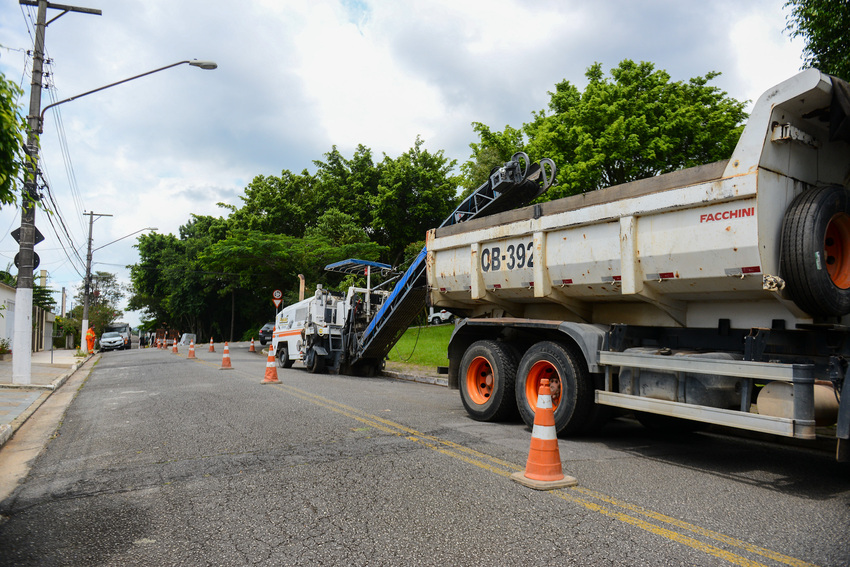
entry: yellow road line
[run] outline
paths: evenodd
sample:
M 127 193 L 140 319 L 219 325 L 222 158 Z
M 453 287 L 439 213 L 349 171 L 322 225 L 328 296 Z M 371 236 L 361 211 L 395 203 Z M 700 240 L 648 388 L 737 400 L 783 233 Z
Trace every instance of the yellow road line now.
M 648 517 L 698 534 L 745 550 L 794 567 L 815 567 L 814 564 L 781 554 L 720 533 L 697 526 L 672 517 L 631 504 L 619 500 L 590 489 L 574 486 L 573 490 L 627 510 L 641 514 Z
M 565 500 L 579 504 L 588 509 L 616 519 L 654 534 L 666 538 L 736 565 L 747 567 L 767 567 L 760 563 L 749 559 L 671 530 L 650 523 L 644 520 L 603 506 L 573 495 L 568 491 L 553 491 L 554 495 Z

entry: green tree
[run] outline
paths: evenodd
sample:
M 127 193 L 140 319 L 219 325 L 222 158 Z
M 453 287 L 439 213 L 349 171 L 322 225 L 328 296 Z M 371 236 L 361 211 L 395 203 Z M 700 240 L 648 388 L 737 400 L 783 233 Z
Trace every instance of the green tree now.
M 245 194 L 239 198 L 244 202 L 241 207 L 219 203 L 224 208 L 230 211 L 228 219 L 230 225 L 241 229 L 254 230 L 275 234 L 285 234 L 295 236 L 301 236 L 311 217 L 315 178 L 305 170 L 299 175 L 284 169 L 280 176 L 256 176 L 245 190 Z
M 806 66 L 817 68 L 823 72 L 837 76 L 846 80 L 850 80 L 850 18 L 850 4 L 845 0 L 787 0 L 785 7 L 791 7 L 791 12 L 787 19 L 787 29 L 793 37 L 803 37 L 806 43 L 804 53 Z
M 16 201 L 17 185 L 22 179 L 26 157 L 24 150 L 25 145 L 24 134 L 26 130 L 26 124 L 17 104 L 17 99 L 23 92 L 16 84 L 9 81 L 0 73 L 0 204 L 9 204 Z
M 109 324 L 122 318 L 124 313 L 118 309 L 118 305 L 125 295 L 125 291 L 114 274 L 97 270 L 91 277 L 91 282 L 89 292 L 89 308 L 88 313 L 90 326 L 94 328 L 96 334 L 100 335 Z M 80 283 L 75 296 L 75 307 L 71 311 L 70 316 L 81 323 L 83 313 L 85 288 L 84 281 Z
M 449 161 L 441 150 L 433 154 L 422 148 L 423 142 L 418 136 L 414 147 L 394 160 L 385 155 L 382 165 L 380 184 L 373 204 L 371 225 L 375 232 L 373 239 L 389 249 L 390 264 L 396 264 L 402 259 L 403 251 L 409 243 L 422 240 L 427 229 L 437 226 L 448 216 L 456 205 L 456 192 L 459 179 L 451 174 L 455 161 Z
M 361 144 L 356 149 L 351 159 L 346 159 L 334 145 L 332 150 L 324 155 L 324 161 L 313 161 L 317 169 L 316 178 L 317 182 L 311 209 L 319 215 L 324 211 L 335 209 L 349 216 L 356 225 L 368 231 L 372 220 L 371 207 L 373 200 L 377 196 L 381 173 L 381 164 L 374 164 L 371 150 Z
M 490 175 L 494 168 L 504 165 L 515 153 L 524 149 L 524 136 L 522 130 L 516 129 L 506 125 L 502 132 L 494 132 L 487 126 L 479 122 L 472 122 L 473 129 L 479 137 L 479 142 L 468 145 L 472 150 L 471 159 L 460 166 L 463 177 L 464 193 L 460 196 L 464 198 L 488 180 Z
M 731 155 L 743 128 L 742 123 L 746 117 L 744 103 L 728 97 L 726 93 L 707 84 L 719 74 L 713 72 L 686 82 L 672 82 L 665 71 L 655 70 L 653 63 L 624 60 L 611 71 L 611 80 L 605 77 L 598 62 L 587 69 L 586 76 L 589 81 L 583 93 L 566 80 L 557 84 L 555 92 L 550 92 L 549 112 L 533 113 L 534 120 L 523 127 L 529 139 L 526 149 L 533 160 L 549 156 L 558 166 L 558 185 L 549 190 L 547 198 L 551 199 L 606 187 L 727 158 Z

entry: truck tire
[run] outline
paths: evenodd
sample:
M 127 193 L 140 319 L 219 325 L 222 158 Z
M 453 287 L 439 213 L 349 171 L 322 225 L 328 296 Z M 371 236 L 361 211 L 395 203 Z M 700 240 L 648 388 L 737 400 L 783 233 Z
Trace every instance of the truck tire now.
M 277 356 L 278 366 L 281 368 L 290 368 L 294 365 L 294 360 L 289 358 L 288 353 L 288 348 L 285 346 L 282 347 L 277 350 Z
M 516 376 L 517 358 L 512 348 L 493 340 L 481 340 L 472 344 L 463 355 L 460 365 L 460 390 L 462 402 L 469 415 L 477 421 L 490 421 L 505 420 L 515 415 L 515 406 L 513 393 Z
M 798 307 L 812 316 L 840 316 L 850 313 L 850 196 L 844 187 L 834 185 L 807 189 L 794 199 L 785 214 L 782 230 L 780 269 L 789 295 Z
M 525 354 L 519 364 L 515 389 L 517 407 L 523 420 L 529 427 L 533 426 L 540 382 L 544 378 L 549 380 L 552 391 L 552 399 L 556 429 L 558 433 L 572 434 L 581 432 L 586 429 L 591 412 L 594 407 L 593 390 L 586 364 L 583 359 L 561 344 L 551 341 L 542 341 L 532 346 Z

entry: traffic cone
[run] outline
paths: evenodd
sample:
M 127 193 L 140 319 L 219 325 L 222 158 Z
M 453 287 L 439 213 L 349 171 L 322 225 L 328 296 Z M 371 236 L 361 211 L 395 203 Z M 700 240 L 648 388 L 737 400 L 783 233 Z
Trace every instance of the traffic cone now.
M 209 347 L 209 351 L 207 352 L 215 352 L 213 340 L 213 338 L 211 336 Z
M 542 379 L 540 383 L 529 454 L 525 470 L 511 475 L 512 479 L 526 486 L 539 490 L 550 490 L 577 485 L 578 481 L 574 478 L 563 474 L 554 419 L 554 413 L 548 379 Z
M 229 343 L 225 342 L 224 347 L 222 363 L 220 369 L 225 370 L 232 369 L 229 352 L 228 344 Z
M 178 354 L 178 349 L 177 340 L 175 339 L 173 343 L 172 352 L 174 354 Z
M 161 349 L 160 350 L 163 348 L 162 345 L 162 339 L 157 339 L 157 349 Z
M 264 384 L 276 384 L 280 383 L 277 374 L 276 363 L 273 351 L 270 347 L 269 349 L 264 379 L 262 382 Z
M 196 359 L 195 353 L 194 342 L 190 341 L 189 351 L 187 359 Z
M 250 346 L 249 351 L 250 352 L 256 352 L 255 350 L 254 341 L 253 337 L 252 337 Z

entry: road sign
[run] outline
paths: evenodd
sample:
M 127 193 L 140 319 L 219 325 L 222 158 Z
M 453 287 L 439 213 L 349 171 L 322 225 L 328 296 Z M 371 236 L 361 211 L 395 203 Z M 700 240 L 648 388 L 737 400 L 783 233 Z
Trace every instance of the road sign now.
M 35 269 L 40 265 L 40 259 L 37 253 L 33 252 L 33 264 L 32 268 Z M 14 258 L 14 265 L 20 269 L 20 253 L 17 253 Z
M 34 245 L 38 244 L 46 239 L 35 226 L 34 228 Z M 17 228 L 10 233 L 14 240 L 20 243 L 20 228 Z
M 282 303 L 282 291 L 280 290 L 274 290 L 273 293 L 273 301 L 275 305 L 276 308 L 280 307 L 281 301 Z

